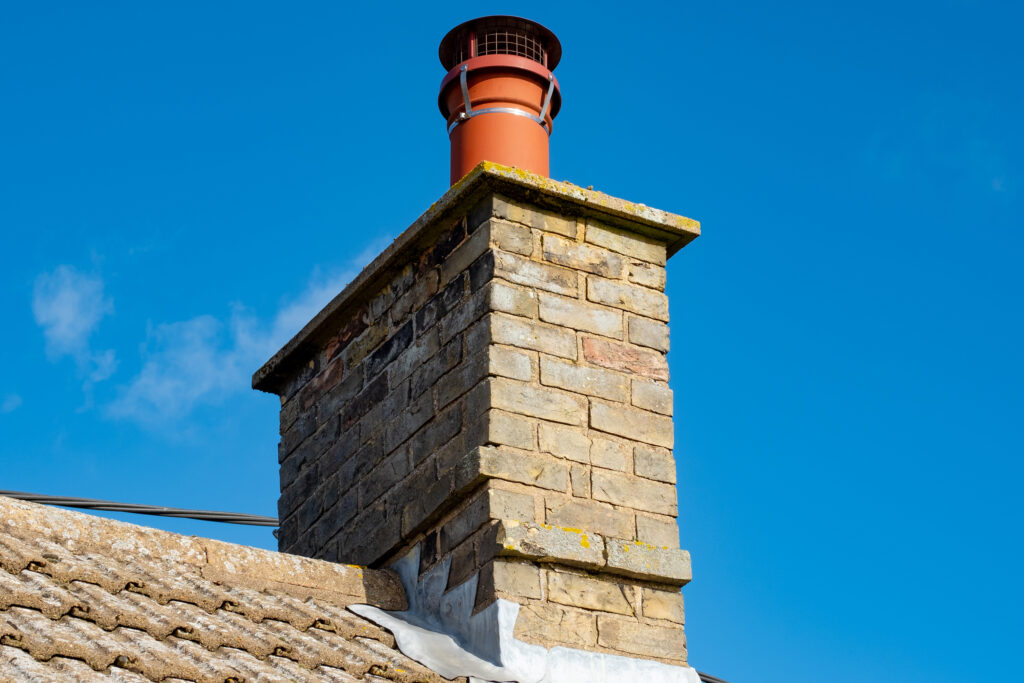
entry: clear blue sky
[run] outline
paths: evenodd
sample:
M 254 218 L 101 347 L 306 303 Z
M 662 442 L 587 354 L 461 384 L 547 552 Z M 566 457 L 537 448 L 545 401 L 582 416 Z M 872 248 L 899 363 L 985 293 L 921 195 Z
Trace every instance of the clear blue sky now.
M 447 29 L 472 16 L 510 12 L 540 20 L 561 36 L 563 105 L 552 139 L 552 176 L 702 220 L 704 235 L 672 260 L 669 271 L 682 544 L 692 551 L 695 579 L 685 590 L 692 663 L 737 683 L 1009 680 L 1020 644 L 1024 372 L 1021 304 L 1024 213 L 1024 55 L 1020 4 L 954 2 L 760 3 L 425 3 L 380 5 L 248 2 L 9 3 L 0 26 L 0 275 L 3 369 L 0 375 L 0 488 L 275 515 L 277 398 L 249 390 L 249 375 L 362 265 L 447 189 L 447 143 L 435 100 L 441 75 L 436 46 Z M 134 518 L 174 530 L 273 547 L 269 530 Z

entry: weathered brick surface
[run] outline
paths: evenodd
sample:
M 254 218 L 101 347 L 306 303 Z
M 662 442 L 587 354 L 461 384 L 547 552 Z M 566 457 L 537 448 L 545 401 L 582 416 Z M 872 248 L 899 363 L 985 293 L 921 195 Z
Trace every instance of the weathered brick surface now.
M 597 223 L 589 223 L 586 229 L 586 241 L 606 248 L 613 251 L 658 265 L 664 265 L 667 259 L 665 245 L 649 238 Z
M 626 373 L 634 373 L 658 380 L 667 381 L 668 377 L 668 366 L 664 355 L 648 349 L 590 337 L 584 337 L 582 343 L 584 360 L 592 364 L 597 365 Z
M 662 352 L 670 351 L 669 330 L 667 325 L 661 322 L 640 317 L 628 316 L 627 328 L 629 341 L 634 344 L 655 349 Z
M 675 519 L 664 517 L 655 517 L 644 515 L 637 515 L 636 521 L 637 527 L 637 539 L 645 543 L 665 547 L 679 547 L 679 530 Z
M 637 446 L 634 450 L 634 472 L 639 476 L 663 482 L 674 484 L 676 480 L 676 468 L 674 459 L 670 452 L 653 449 L 647 447 Z
M 449 588 L 477 576 L 477 609 L 502 596 L 522 605 L 516 632 L 523 640 L 675 662 L 685 661 L 681 595 L 667 587 L 689 580 L 689 556 L 679 549 L 672 425 L 672 394 L 668 387 L 668 304 L 664 295 L 667 243 L 647 228 L 633 232 L 593 217 L 586 208 L 566 216 L 519 201 L 492 195 L 428 228 L 416 246 L 365 282 L 330 328 L 309 339 L 280 387 L 281 549 L 346 562 L 383 564 L 419 544 L 421 572 L 450 561 Z
M 636 477 L 621 473 L 601 470 L 595 470 L 592 476 L 593 495 L 595 499 L 634 509 L 670 515 L 675 515 L 677 511 L 677 500 L 674 486 Z
M 596 579 L 586 575 L 555 570 L 546 572 L 548 600 L 560 604 L 591 610 L 633 616 L 633 588 L 611 581 Z
M 593 276 L 587 276 L 587 296 L 588 300 L 596 303 L 623 309 L 630 312 L 654 318 L 663 321 L 667 321 L 669 315 L 667 298 L 663 293 L 643 287 L 619 282 Z
M 671 418 L 619 404 L 591 401 L 590 423 L 593 428 L 623 437 L 654 445 L 671 448 L 673 444 L 673 427 Z
M 609 615 L 598 615 L 598 645 L 636 656 L 682 662 L 686 662 L 686 642 L 683 628 L 675 626 L 663 627 L 638 623 L 637 621 Z
M 631 402 L 635 407 L 669 416 L 673 414 L 673 395 L 671 390 L 663 384 L 633 380 L 632 385 L 632 395 Z
M 541 384 L 557 387 L 581 394 L 595 396 L 613 401 L 625 401 L 629 390 L 629 381 L 626 375 L 592 367 L 579 365 L 548 357 L 542 357 L 540 364 Z
M 542 422 L 539 426 L 539 444 L 541 452 L 550 453 L 559 457 L 583 463 L 588 463 L 591 445 L 590 440 L 580 429 Z
M 564 527 L 592 530 L 608 537 L 630 539 L 634 537 L 634 514 L 629 510 L 589 500 L 580 500 L 549 496 L 546 502 L 546 520 L 548 524 Z
M 623 337 L 623 315 L 620 311 L 595 306 L 578 300 L 545 293 L 539 293 L 539 318 L 545 322 L 618 339 Z
M 678 591 L 668 591 L 645 587 L 642 591 L 642 606 L 643 616 L 652 619 L 662 619 L 682 625 L 684 621 L 684 603 L 682 594 Z

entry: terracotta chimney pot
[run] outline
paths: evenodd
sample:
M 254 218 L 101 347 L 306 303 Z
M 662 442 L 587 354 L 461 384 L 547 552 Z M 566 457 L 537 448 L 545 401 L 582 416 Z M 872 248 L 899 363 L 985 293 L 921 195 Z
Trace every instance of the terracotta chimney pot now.
M 549 140 L 554 118 L 560 109 L 561 97 L 558 84 L 552 72 L 561 57 L 561 46 L 554 34 L 536 22 L 509 16 L 489 16 L 468 21 L 451 30 L 440 43 L 439 58 L 448 71 L 441 83 L 438 105 L 447 122 L 451 146 L 451 183 L 455 184 L 482 160 L 523 169 L 546 177 L 549 173 Z

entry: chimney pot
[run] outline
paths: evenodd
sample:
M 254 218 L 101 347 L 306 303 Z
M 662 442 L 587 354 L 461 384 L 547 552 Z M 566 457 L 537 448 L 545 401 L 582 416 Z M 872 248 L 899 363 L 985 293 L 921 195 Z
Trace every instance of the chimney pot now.
M 452 29 L 440 43 L 439 58 L 447 73 L 441 83 L 438 105 L 447 123 L 451 146 L 451 183 L 455 184 L 482 160 L 525 169 L 543 176 L 549 175 L 549 140 L 554 118 L 562 105 L 559 86 L 552 72 L 562 56 L 560 43 L 552 32 L 536 22 L 512 16 L 489 16 L 468 21 Z

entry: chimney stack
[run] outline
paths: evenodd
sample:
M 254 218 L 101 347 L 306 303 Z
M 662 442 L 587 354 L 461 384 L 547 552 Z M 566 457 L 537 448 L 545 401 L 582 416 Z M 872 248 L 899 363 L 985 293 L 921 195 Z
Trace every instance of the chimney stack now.
M 462 646 L 492 664 L 574 670 L 572 676 L 471 674 L 486 680 L 696 681 L 687 665 L 681 587 L 690 580 L 690 555 L 679 547 L 671 391 L 668 384 L 669 335 L 665 261 L 701 233 L 697 221 L 546 178 L 550 123 L 558 108 L 558 90 L 550 71 L 561 54 L 555 36 L 532 21 L 492 16 L 460 25 L 442 41 L 441 58 L 448 69 L 440 104 L 452 128 L 452 186 L 253 376 L 253 387 L 280 396 L 280 550 L 340 562 L 397 569 L 419 623 L 449 634 Z M 400 187 L 405 166 L 398 165 L 388 183 Z
M 562 105 L 559 86 L 552 72 L 560 60 L 562 46 L 551 31 L 535 22 L 513 16 L 489 16 L 468 21 L 451 30 L 438 47 L 440 60 L 447 72 L 441 83 L 438 105 L 445 118 L 451 145 L 451 183 L 455 184 L 480 162 L 487 161 L 523 169 L 542 176 L 549 175 L 549 140 L 554 118 Z

